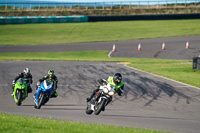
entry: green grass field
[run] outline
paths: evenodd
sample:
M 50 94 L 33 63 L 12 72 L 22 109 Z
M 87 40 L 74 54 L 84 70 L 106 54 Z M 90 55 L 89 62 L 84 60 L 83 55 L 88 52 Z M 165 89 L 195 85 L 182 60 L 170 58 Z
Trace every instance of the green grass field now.
M 155 131 L 148 129 L 144 129 L 130 128 L 113 126 L 105 125 L 87 124 L 78 122 L 74 122 L 62 121 L 48 119 L 33 117 L 18 116 L 14 115 L 6 114 L 0 114 L 0 132 L 3 133 L 47 133 L 45 132 L 52 133 L 108 133 L 106 132 L 113 133 L 170 133 L 168 132 Z
M 173 36 L 192 35 L 196 34 L 200 34 L 200 18 L 195 20 L 171 20 L 149 21 L 130 21 L 108 22 L 82 23 L 77 23 L 45 24 L 35 24 L 13 25 L 0 25 L 0 45 L 26 45 L 53 44 L 69 43 L 84 42 L 107 41 L 120 40 L 125 40 L 145 38 L 152 38 Z
M 36 24 L 14 25 L 0 25 L 0 45 L 27 45 L 54 44 L 67 43 L 86 42 L 103 41 L 124 40 L 146 38 L 152 38 L 174 36 L 193 35 L 200 34 L 200 19 L 196 20 L 192 20 L 148 21 L 135 21 L 113 22 L 82 23 L 52 24 Z M 192 70 L 192 61 L 188 60 L 175 60 L 153 59 L 122 58 L 108 58 L 107 56 L 109 51 L 74 51 L 70 52 L 46 52 L 28 53 L 30 52 L 22 53 L 0 53 L 0 61 L 15 60 L 67 60 L 90 61 L 105 61 L 130 62 L 129 66 L 160 75 L 195 86 L 200 87 L 200 72 Z M 33 118 L 4 114 L 0 114 L 0 133 L 9 132 L 64 132 L 77 133 L 104 132 L 135 133 L 161 133 L 163 132 L 142 129 L 128 128 L 100 125 L 77 123 L 64 121 L 60 121 L 38 118 Z

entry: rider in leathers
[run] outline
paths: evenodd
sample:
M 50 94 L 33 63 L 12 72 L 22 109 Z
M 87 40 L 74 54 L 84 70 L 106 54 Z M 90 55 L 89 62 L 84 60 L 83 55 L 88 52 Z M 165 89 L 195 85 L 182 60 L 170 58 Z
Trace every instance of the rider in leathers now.
M 48 72 L 48 75 L 44 76 L 42 79 L 41 78 L 37 84 L 36 89 L 37 91 L 37 89 L 44 80 L 49 79 L 53 82 L 53 90 L 51 96 L 52 97 L 57 97 L 58 93 L 57 95 L 56 89 L 57 91 L 57 86 L 58 80 L 55 74 L 54 70 L 50 69 Z M 34 95 L 35 97 L 35 94 Z
M 29 68 L 25 68 L 23 72 L 21 73 L 16 77 L 15 76 L 15 80 L 14 78 L 12 85 L 13 83 L 12 88 L 13 93 L 14 91 L 14 89 L 16 81 L 20 78 L 24 78 L 25 79 L 27 84 L 28 84 L 27 91 L 29 93 L 33 92 L 32 91 L 32 89 L 30 85 L 31 85 L 33 81 L 32 80 L 32 76 L 30 72 L 30 69 Z
M 120 97 L 123 92 L 124 86 L 124 84 L 122 80 L 122 75 L 119 73 L 115 73 L 114 76 L 109 76 L 109 79 L 108 77 L 107 81 L 111 86 L 115 86 L 115 92 L 118 93 L 118 94 Z M 99 86 L 97 89 L 95 89 L 90 97 L 85 100 L 87 101 L 88 103 L 99 90 Z M 102 85 L 106 82 L 105 81 L 104 79 L 101 79 L 97 81 Z M 111 99 L 109 102 L 112 101 L 112 96 Z

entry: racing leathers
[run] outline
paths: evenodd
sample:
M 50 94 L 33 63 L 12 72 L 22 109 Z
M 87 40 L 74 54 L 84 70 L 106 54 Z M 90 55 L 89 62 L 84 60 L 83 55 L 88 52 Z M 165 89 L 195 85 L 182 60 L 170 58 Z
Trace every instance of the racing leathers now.
M 32 92 L 32 89 L 30 85 L 32 84 L 33 80 L 32 79 L 32 75 L 30 73 L 26 74 L 22 72 L 23 73 L 21 73 L 16 77 L 15 78 L 13 81 L 12 90 L 14 91 L 15 84 L 18 79 L 20 78 L 24 78 L 25 79 L 28 86 L 27 89 L 28 89 L 27 92 L 30 93 Z
M 110 76 L 109 77 L 107 80 L 107 81 L 110 85 L 115 87 L 115 93 L 117 93 L 120 97 L 123 92 L 124 87 L 124 83 L 121 81 L 118 85 L 114 83 L 114 77 Z M 90 97 L 86 99 L 87 102 L 91 100 L 95 94 L 99 91 L 99 87 L 98 85 L 97 89 L 94 90 Z M 107 82 L 103 79 L 100 79 L 97 81 L 101 84 L 99 85 L 102 85 Z M 112 101 L 112 96 L 111 99 L 109 102 Z
M 53 82 L 53 90 L 51 96 L 52 97 L 57 97 L 57 91 L 56 93 L 58 80 L 56 76 L 54 74 L 51 78 L 49 75 L 44 76 L 42 79 L 39 80 L 40 84 L 44 81 L 44 80 L 49 79 Z M 37 84 L 36 90 L 37 90 L 38 86 Z

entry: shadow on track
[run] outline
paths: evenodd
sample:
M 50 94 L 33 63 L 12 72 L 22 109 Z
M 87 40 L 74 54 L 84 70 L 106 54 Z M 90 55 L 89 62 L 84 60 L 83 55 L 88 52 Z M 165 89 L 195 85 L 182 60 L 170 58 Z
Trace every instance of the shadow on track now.
M 139 99 L 143 99 L 147 100 L 147 101 L 144 106 L 148 106 L 152 103 L 159 98 L 163 97 L 163 96 L 163 95 L 161 97 L 161 93 L 167 95 L 164 95 L 165 96 L 171 97 L 176 96 L 176 103 L 178 103 L 180 98 L 186 99 L 185 100 L 188 105 L 189 103 L 192 98 L 183 93 L 176 90 L 175 89 L 173 86 L 167 83 L 159 81 L 154 80 L 147 77 L 137 76 L 137 74 L 134 75 L 138 78 L 132 80 L 131 78 L 127 78 L 125 82 L 126 82 L 125 98 L 127 98 L 129 94 L 129 97 L 131 93 L 132 97 L 130 100 L 130 101 L 134 101 Z

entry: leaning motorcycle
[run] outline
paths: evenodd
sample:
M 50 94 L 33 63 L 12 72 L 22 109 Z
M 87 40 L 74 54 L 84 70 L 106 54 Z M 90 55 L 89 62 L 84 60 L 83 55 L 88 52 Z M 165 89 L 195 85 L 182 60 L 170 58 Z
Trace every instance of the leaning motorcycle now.
M 99 115 L 101 111 L 105 111 L 105 108 L 107 105 L 112 99 L 112 97 L 115 93 L 115 87 L 110 85 L 111 84 L 107 83 L 103 85 L 102 84 L 99 88 L 99 90 L 93 97 L 92 99 L 91 97 L 91 100 L 87 102 L 86 113 L 87 114 L 89 115 L 93 113 L 93 111 L 95 115 Z
M 27 88 L 28 86 L 26 80 L 23 78 L 19 78 L 15 84 L 14 89 L 14 96 L 13 94 L 15 102 L 19 107 L 24 99 L 25 100 L 28 95 L 27 92 Z
M 45 80 L 44 80 L 42 84 L 38 87 L 34 100 L 35 105 L 33 106 L 37 109 L 40 109 L 42 105 L 43 105 L 49 101 L 53 88 L 53 82 L 49 79 Z

